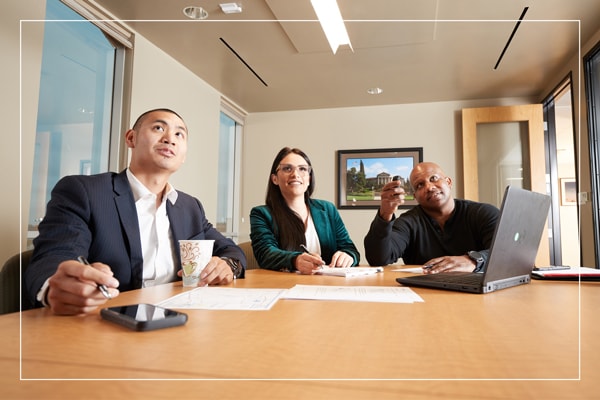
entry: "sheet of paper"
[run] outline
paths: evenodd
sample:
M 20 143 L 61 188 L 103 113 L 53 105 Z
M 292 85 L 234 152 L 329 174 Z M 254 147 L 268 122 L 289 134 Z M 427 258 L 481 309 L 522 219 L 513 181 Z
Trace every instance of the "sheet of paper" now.
M 417 273 L 423 273 L 422 267 L 418 266 L 420 267 L 401 268 L 394 269 L 391 271 L 398 272 Z
M 406 303 L 423 302 L 423 299 L 411 289 L 407 287 L 356 286 L 337 286 L 315 285 L 296 285 L 281 296 L 282 299 L 324 300 L 351 301 L 378 302 Z
M 187 291 L 160 302 L 158 305 L 166 308 L 183 309 L 227 310 L 269 310 L 287 289 L 252 289 L 230 288 L 206 287 L 200 287 Z
M 340 268 L 324 267 L 321 269 L 315 270 L 312 274 L 334 276 L 349 277 L 369 275 L 375 274 L 379 272 L 383 272 L 383 267 L 356 267 Z

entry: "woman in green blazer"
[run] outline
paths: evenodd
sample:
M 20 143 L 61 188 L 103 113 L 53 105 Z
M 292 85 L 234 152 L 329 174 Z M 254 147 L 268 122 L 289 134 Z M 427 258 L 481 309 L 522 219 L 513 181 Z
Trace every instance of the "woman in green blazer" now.
M 272 165 L 267 188 L 266 205 L 254 207 L 250 213 L 252 247 L 256 259 L 261 268 L 285 271 L 298 271 L 308 275 L 326 263 L 331 267 L 349 267 L 358 265 L 361 256 L 351 239 L 335 206 L 330 202 L 311 198 L 316 183 L 309 157 L 300 149 L 285 147 L 277 155 Z

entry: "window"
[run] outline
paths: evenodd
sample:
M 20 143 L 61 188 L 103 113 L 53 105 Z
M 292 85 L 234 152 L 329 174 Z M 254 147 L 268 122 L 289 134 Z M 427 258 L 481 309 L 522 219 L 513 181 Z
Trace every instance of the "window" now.
M 118 154 L 119 140 L 111 140 L 111 135 L 118 139 L 120 132 L 120 110 L 113 112 L 116 99 L 121 99 L 123 67 L 124 47 L 107 37 L 103 31 L 58 0 L 47 0 L 46 10 L 35 146 L 33 165 L 32 188 L 28 222 L 29 228 L 28 239 L 35 237 L 38 223 L 43 219 L 52 188 L 61 177 L 71 174 L 91 174 L 108 171 L 110 164 L 115 169 L 117 160 L 111 159 L 110 154 Z
M 216 227 L 218 231 L 237 242 L 239 233 L 240 174 L 241 140 L 243 124 L 243 116 L 225 104 L 224 109 L 220 114 L 219 160 L 217 199 L 217 216 Z
M 600 81 L 600 44 L 597 44 L 584 58 L 584 71 L 586 90 L 588 113 L 588 123 L 590 155 L 590 167 L 593 222 L 596 264 L 599 265 L 600 255 L 600 188 L 599 184 L 600 180 Z
M 572 202 L 567 205 L 560 201 L 564 188 L 560 185 L 568 180 L 576 182 L 578 177 L 576 165 L 575 150 L 574 116 L 572 104 L 572 78 L 570 73 L 550 94 L 543 102 L 544 110 L 544 119 L 546 123 L 545 135 L 546 155 L 546 167 L 548 188 L 552 201 L 548 224 L 552 234 L 550 240 L 550 265 L 581 265 L 580 251 L 578 208 Z

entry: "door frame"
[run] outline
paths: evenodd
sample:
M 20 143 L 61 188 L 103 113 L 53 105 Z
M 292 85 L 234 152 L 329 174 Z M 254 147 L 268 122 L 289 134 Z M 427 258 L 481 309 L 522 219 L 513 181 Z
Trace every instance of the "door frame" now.
M 471 108 L 462 109 L 463 152 L 463 176 L 464 198 L 471 200 L 478 201 L 479 197 L 477 139 L 477 124 L 513 122 L 527 122 L 529 147 L 528 155 L 531 186 L 530 190 L 541 193 L 547 194 L 545 163 L 545 152 L 543 110 L 542 104 L 527 104 L 525 105 Z M 549 233 L 546 224 L 536 259 L 536 265 L 549 265 Z

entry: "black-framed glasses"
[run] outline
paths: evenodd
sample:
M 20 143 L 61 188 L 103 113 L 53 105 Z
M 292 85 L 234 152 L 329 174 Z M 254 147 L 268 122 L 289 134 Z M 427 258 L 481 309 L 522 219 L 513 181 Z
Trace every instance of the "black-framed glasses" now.
M 299 175 L 302 176 L 306 176 L 310 174 L 312 170 L 311 166 L 307 165 L 300 165 L 296 166 L 291 164 L 280 164 L 277 169 L 276 172 L 282 171 L 282 172 L 286 174 L 290 174 L 297 170 Z

